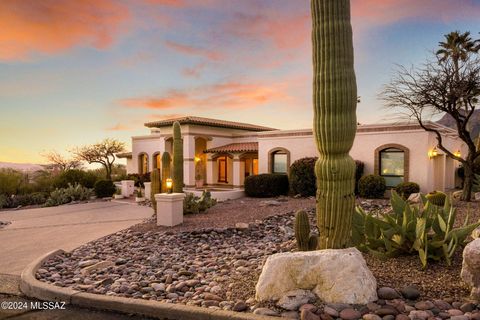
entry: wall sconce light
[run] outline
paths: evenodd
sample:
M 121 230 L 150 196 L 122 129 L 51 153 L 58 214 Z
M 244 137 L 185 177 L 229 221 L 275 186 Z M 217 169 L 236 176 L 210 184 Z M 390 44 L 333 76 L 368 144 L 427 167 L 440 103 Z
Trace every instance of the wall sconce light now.
M 195 156 L 194 159 L 195 162 L 200 162 L 201 160 L 201 158 L 197 156 Z
M 166 187 L 168 191 L 168 193 L 172 193 L 173 185 L 173 180 L 171 178 L 167 178 L 166 181 Z
M 460 150 L 456 150 L 458 151 L 454 152 L 454 156 L 459 157 L 460 159 L 461 155 L 461 151 Z
M 428 152 L 428 155 L 429 159 L 433 159 L 432 158 L 437 156 L 438 154 L 438 152 L 435 146 L 433 149 Z

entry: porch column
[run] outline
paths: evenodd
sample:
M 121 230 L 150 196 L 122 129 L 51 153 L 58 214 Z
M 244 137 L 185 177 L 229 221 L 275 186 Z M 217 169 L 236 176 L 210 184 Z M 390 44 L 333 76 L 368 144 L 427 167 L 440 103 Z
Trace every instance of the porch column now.
M 184 183 L 186 187 L 195 187 L 195 160 L 194 162 L 195 155 L 195 137 L 192 135 L 184 135 L 183 139 L 184 153 Z
M 233 173 L 232 171 L 233 177 L 233 187 L 235 188 L 239 188 L 242 186 L 241 183 L 241 161 L 239 155 L 240 154 L 234 154 L 233 163 Z
M 210 185 L 214 184 L 214 173 L 215 159 L 211 158 L 213 157 L 213 154 L 209 153 L 207 155 L 206 174 L 206 182 L 209 186 Z

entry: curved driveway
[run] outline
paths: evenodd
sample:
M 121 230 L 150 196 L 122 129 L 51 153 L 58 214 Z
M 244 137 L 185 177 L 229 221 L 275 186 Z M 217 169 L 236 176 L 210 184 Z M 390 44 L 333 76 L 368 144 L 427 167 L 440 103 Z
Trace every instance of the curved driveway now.
M 62 249 L 69 251 L 88 242 L 129 227 L 140 222 L 144 219 L 149 217 L 154 213 L 151 208 L 125 202 L 116 202 L 112 201 L 70 205 L 56 207 L 6 211 L 0 212 L 0 221 L 8 221 L 12 223 L 0 229 L 0 274 L 14 274 L 19 275 L 26 266 L 37 257 L 54 249 Z

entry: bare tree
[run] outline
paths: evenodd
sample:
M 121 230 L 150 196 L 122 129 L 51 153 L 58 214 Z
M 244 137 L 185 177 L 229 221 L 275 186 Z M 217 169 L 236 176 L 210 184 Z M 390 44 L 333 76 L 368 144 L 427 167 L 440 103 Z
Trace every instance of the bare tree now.
M 59 170 L 65 171 L 73 169 L 77 169 L 81 168 L 82 164 L 81 160 L 74 158 L 67 158 L 61 155 L 61 154 L 54 150 L 51 151 L 47 153 L 41 155 L 48 160 L 47 161 L 59 168 L 61 169 Z
M 125 152 L 125 145 L 124 143 L 114 139 L 105 139 L 98 143 L 77 148 L 72 151 L 77 157 L 79 159 L 87 162 L 90 164 L 95 163 L 99 163 L 105 168 L 106 172 L 106 179 L 111 180 L 112 169 L 114 162 L 116 159 L 116 153 Z
M 470 133 L 470 121 L 479 101 L 480 93 L 480 60 L 475 53 L 470 52 L 461 59 L 456 59 L 443 55 L 437 54 L 434 61 L 427 62 L 422 67 L 408 69 L 400 66 L 390 83 L 386 85 L 381 95 L 389 108 L 399 109 L 403 111 L 403 115 L 418 122 L 423 129 L 435 134 L 438 148 L 451 158 L 461 162 L 465 171 L 465 178 L 462 199 L 466 201 L 470 201 L 474 177 L 473 166 L 475 161 L 480 155 L 480 150 L 477 150 L 476 145 Z M 440 130 L 426 125 L 427 121 L 438 114 L 449 114 L 455 122 L 458 135 L 468 148 L 468 154 L 463 157 L 456 155 L 445 147 Z

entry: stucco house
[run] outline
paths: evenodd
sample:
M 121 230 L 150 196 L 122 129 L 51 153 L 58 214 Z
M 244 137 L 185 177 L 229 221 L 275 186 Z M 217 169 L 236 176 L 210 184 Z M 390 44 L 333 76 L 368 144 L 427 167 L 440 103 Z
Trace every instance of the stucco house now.
M 317 151 L 311 129 L 282 130 L 250 124 L 191 116 L 145 123 L 146 127 L 150 128 L 150 134 L 132 137 L 132 151 L 118 156 L 127 159 L 127 173 L 145 173 L 161 166 L 161 155 L 166 151 L 172 154 L 172 124 L 177 120 L 181 125 L 184 149 L 184 182 L 186 188 L 193 188 L 197 185 L 207 185 L 213 188 L 242 188 L 246 176 L 264 173 L 288 173 L 289 167 L 295 160 L 305 157 L 317 156 Z M 365 166 L 364 174 L 378 174 L 384 176 L 388 186 L 392 187 L 403 181 L 412 181 L 419 184 L 422 192 L 451 189 L 458 184 L 455 173 L 459 163 L 449 158 L 436 148 L 435 134 L 426 131 L 416 124 L 397 123 L 394 124 L 359 125 L 354 143 L 350 154 L 354 159 L 364 162 Z M 434 127 L 442 132 L 444 143 L 450 150 L 465 154 L 466 149 L 454 130 L 431 121 L 427 126 Z

